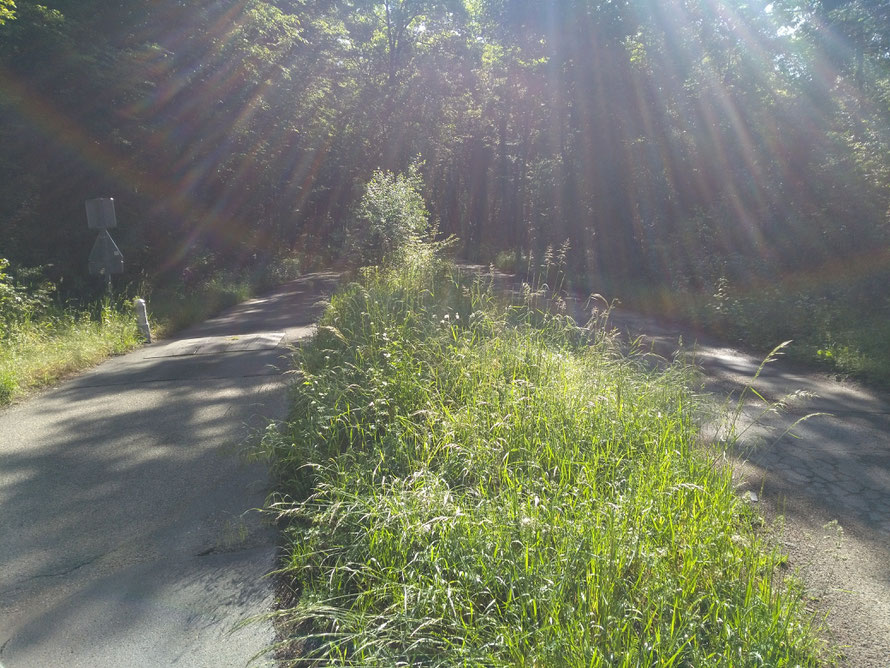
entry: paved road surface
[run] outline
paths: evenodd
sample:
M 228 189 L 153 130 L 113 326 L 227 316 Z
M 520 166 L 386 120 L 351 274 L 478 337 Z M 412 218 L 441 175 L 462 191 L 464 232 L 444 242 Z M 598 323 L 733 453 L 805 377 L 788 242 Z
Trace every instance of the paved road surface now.
M 321 309 L 317 302 L 332 289 L 335 276 L 320 274 L 302 278 L 263 298 L 252 300 L 171 340 L 159 342 L 110 361 L 50 391 L 0 412 L 0 664 L 2 668 L 164 666 L 203 667 L 241 666 L 274 639 L 270 623 L 257 623 L 232 631 L 238 620 L 268 611 L 272 600 L 270 581 L 263 578 L 273 564 L 275 534 L 248 510 L 262 504 L 268 486 L 265 467 L 245 464 L 238 454 L 251 430 L 285 414 L 284 369 L 288 361 L 287 346 L 310 334 Z

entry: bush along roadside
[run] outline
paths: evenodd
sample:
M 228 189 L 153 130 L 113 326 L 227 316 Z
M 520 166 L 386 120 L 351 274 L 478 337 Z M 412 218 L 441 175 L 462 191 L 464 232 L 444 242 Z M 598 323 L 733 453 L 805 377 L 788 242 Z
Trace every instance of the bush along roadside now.
M 281 655 L 300 663 L 316 660 L 337 665 L 490 665 L 679 666 L 820 665 L 823 648 L 792 581 L 781 574 L 782 557 L 760 541 L 749 509 L 733 492 L 731 474 L 699 440 L 687 369 L 676 365 L 656 372 L 640 358 L 624 357 L 595 320 L 587 328 L 527 305 L 501 307 L 479 282 L 466 284 L 431 252 L 414 249 L 397 266 L 369 272 L 335 296 L 315 338 L 298 353 L 299 375 L 288 425 L 267 430 L 261 449 L 271 459 L 277 486 L 269 505 L 283 526 L 287 552 L 282 568 L 294 598 L 281 614 Z

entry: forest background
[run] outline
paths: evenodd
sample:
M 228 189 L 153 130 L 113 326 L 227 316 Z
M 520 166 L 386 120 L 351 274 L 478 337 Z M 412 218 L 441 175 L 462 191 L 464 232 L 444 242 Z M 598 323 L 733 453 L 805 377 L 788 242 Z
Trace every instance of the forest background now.
M 127 261 L 124 283 L 187 286 L 223 270 L 249 270 L 290 254 L 324 264 L 340 256 L 365 185 L 376 171 L 407 172 L 413 167 L 439 236 L 457 235 L 463 259 L 523 271 L 566 242 L 570 288 L 613 296 L 642 309 L 682 318 L 758 347 L 796 338 L 798 355 L 879 381 L 890 379 L 890 296 L 890 2 L 883 0 L 383 0 L 156 0 L 150 3 L 121 0 L 0 0 L 0 256 L 12 262 L 3 277 L 23 295 L 50 281 L 60 299 L 94 296 L 103 283 L 86 275 L 86 260 L 96 235 L 85 226 L 84 199 L 114 196 L 120 224 L 114 235 Z

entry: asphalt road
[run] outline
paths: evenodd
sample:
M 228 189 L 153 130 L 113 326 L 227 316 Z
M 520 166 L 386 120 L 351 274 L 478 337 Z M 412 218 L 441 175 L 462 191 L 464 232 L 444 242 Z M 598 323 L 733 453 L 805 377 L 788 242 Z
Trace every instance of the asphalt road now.
M 176 337 L 111 360 L 45 393 L 0 412 L 0 668 L 163 666 L 202 667 L 243 666 L 274 640 L 271 622 L 261 621 L 238 628 L 238 622 L 270 611 L 273 597 L 268 573 L 275 558 L 275 534 L 252 509 L 263 505 L 269 476 L 263 464 L 246 464 L 240 454 L 252 433 L 285 414 L 285 377 L 290 345 L 309 335 L 322 309 L 318 302 L 331 291 L 336 276 L 317 273 L 289 284 L 272 294 L 241 305 Z

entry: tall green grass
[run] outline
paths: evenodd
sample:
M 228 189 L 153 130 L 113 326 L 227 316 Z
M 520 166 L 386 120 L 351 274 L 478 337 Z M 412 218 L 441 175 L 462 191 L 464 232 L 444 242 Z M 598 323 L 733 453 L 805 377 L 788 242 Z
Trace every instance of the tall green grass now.
M 0 406 L 30 392 L 52 384 L 68 375 L 97 363 L 111 355 L 120 353 L 139 345 L 141 339 L 131 305 L 123 302 L 116 304 L 106 301 L 90 309 L 77 309 L 57 307 L 49 308 L 40 313 L 39 317 L 23 319 L 11 326 L 0 341 Z
M 482 283 L 463 283 L 451 268 L 416 252 L 398 269 L 370 272 L 335 296 L 315 338 L 299 354 L 300 377 L 288 426 L 267 431 L 262 447 L 272 459 L 278 490 L 270 503 L 285 528 L 287 555 L 282 571 L 293 580 L 295 603 L 282 614 L 283 652 L 296 662 L 356 665 L 699 666 L 818 665 L 821 648 L 797 594 L 777 570 L 782 557 L 761 542 L 747 507 L 734 495 L 730 470 L 699 439 L 687 369 L 676 365 L 656 372 L 641 358 L 621 356 L 599 320 L 583 328 L 525 305 L 500 308 Z

